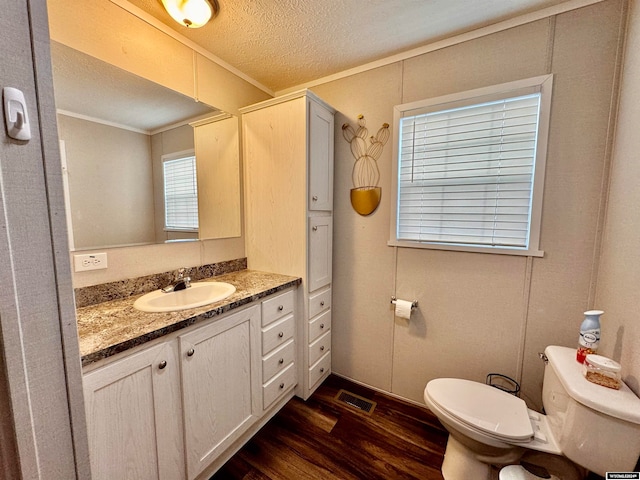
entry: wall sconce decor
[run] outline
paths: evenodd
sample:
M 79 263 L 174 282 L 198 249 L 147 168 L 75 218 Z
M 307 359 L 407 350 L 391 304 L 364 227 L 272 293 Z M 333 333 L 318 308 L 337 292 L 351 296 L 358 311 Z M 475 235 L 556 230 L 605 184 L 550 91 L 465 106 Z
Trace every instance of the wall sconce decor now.
M 358 125 L 357 129 L 346 123 L 342 125 L 343 136 L 350 144 L 352 154 L 356 160 L 352 172 L 352 180 L 354 188 L 350 190 L 351 205 L 359 215 L 367 216 L 374 212 L 380 203 L 381 195 L 381 189 L 378 185 L 380 174 L 377 162 L 390 135 L 388 123 L 384 123 L 375 136 L 368 138 L 368 132 L 364 115 L 358 115 Z M 369 139 L 369 145 L 366 144 Z
M 177 22 L 188 28 L 199 28 L 205 25 L 209 20 L 217 15 L 219 11 L 219 5 L 217 0 L 161 0 L 164 7 L 171 17 Z

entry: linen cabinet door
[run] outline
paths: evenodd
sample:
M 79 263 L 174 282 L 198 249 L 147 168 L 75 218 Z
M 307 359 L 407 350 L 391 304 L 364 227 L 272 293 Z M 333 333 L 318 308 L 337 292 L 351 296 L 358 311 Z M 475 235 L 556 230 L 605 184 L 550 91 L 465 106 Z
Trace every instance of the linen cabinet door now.
M 181 361 L 186 457 L 188 478 L 192 480 L 256 421 L 252 402 L 252 354 L 259 361 L 260 352 L 251 339 L 260 330 L 260 309 L 258 305 L 240 312 L 227 316 L 179 337 L 179 348 Z M 254 371 L 253 376 L 259 378 Z
M 101 480 L 126 479 L 147 480 L 185 479 L 183 436 L 180 411 L 179 372 L 176 342 L 168 342 L 139 352 L 85 374 L 83 380 L 87 417 L 92 479 Z
M 308 144 L 309 177 L 308 208 L 312 211 L 331 211 L 333 204 L 333 181 L 334 159 L 334 114 L 314 101 L 309 99 L 309 121 Z
M 308 291 L 312 292 L 322 287 L 331 283 L 332 275 L 332 216 L 318 216 L 309 218 L 309 234 L 308 232 L 309 244 L 308 261 L 309 265 L 308 284 Z

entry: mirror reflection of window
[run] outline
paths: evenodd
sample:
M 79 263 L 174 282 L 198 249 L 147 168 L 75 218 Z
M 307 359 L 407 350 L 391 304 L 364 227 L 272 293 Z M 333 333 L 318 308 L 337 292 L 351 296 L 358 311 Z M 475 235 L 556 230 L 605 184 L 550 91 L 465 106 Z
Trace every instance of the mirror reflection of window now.
M 162 156 L 163 165 L 165 222 L 164 231 L 183 231 L 198 232 L 198 201 L 196 159 L 193 151 Z

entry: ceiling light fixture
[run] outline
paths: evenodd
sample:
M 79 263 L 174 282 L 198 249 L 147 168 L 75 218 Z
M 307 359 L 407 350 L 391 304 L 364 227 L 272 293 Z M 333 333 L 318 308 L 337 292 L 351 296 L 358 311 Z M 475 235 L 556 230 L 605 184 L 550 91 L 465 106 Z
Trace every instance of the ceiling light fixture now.
M 219 11 L 219 6 L 217 0 L 161 0 L 164 7 L 171 17 L 180 24 L 189 28 L 199 28 L 205 25 L 209 20 L 217 15 Z

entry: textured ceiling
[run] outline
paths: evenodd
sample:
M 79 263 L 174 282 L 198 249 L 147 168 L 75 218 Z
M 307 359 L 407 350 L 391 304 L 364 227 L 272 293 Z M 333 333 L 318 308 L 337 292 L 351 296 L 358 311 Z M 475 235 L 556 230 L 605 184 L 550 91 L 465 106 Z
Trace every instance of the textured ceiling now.
M 217 17 L 201 29 L 188 29 L 174 22 L 165 11 L 160 0 L 129 0 L 129 4 L 139 8 L 274 92 L 278 92 L 448 37 L 566 1 L 558 0 L 218 0 L 221 10 Z M 154 131 L 187 119 L 195 119 L 206 113 L 207 107 L 183 96 L 64 46 L 53 42 L 52 51 L 55 96 L 58 109 L 145 131 Z
M 567 0 L 219 0 L 220 12 L 216 18 L 200 29 L 188 29 L 174 22 L 164 10 L 159 0 L 129 0 L 131 4 L 145 11 L 226 62 L 275 92 L 286 89 L 448 37 L 560 3 Z

